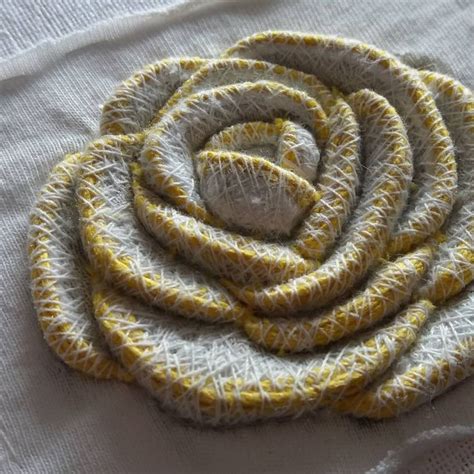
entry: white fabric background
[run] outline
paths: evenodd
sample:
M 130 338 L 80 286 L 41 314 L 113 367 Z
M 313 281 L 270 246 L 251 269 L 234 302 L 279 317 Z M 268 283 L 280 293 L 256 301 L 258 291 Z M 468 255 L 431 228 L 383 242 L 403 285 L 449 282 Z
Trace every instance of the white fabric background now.
M 174 4 L 177 0 L 23 0 L 2 0 L 0 4 L 2 8 L 2 14 L 0 18 L 0 59 L 17 54 L 22 51 L 36 46 L 43 41 L 59 38 L 102 21 L 128 14 L 141 13 Z
M 396 420 L 369 422 L 317 412 L 312 418 L 217 430 L 195 428 L 169 416 L 141 388 L 110 382 L 97 382 L 68 369 L 49 351 L 38 328 L 30 298 L 25 248 L 27 217 L 39 187 L 43 184 L 52 165 L 65 153 L 78 150 L 98 133 L 99 106 L 115 86 L 142 65 L 167 56 L 193 55 L 214 56 L 243 36 L 265 29 L 286 29 L 335 34 L 365 40 L 423 66 L 431 65 L 473 87 L 472 57 L 474 4 L 468 0 L 444 1 L 330 1 L 212 3 L 179 1 L 57 2 L 16 2 L 9 0 L 0 3 L 0 55 L 7 58 L 0 62 L 0 279 L 1 283 L 0 368 L 0 472 L 13 472 L 117 472 L 298 473 L 302 472 L 359 473 L 374 468 L 376 472 L 474 472 L 474 428 L 473 380 L 468 380 L 434 402 Z M 143 12 L 124 18 L 106 19 L 134 12 Z

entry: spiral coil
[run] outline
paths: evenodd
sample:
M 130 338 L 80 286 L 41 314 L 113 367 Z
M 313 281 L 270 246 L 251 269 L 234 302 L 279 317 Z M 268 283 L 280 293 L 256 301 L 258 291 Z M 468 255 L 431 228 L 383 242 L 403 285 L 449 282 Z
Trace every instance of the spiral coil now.
M 56 166 L 40 194 L 31 218 L 29 248 L 34 302 L 47 343 L 70 366 L 98 378 L 140 382 L 167 407 L 189 419 L 215 424 L 301 414 L 321 406 L 372 418 L 392 417 L 430 399 L 471 374 L 474 368 L 474 297 L 469 285 L 474 278 L 474 188 L 474 99 L 469 89 L 439 73 L 414 70 L 387 53 L 365 44 L 340 38 L 281 32 L 258 33 L 237 43 L 219 59 L 183 58 L 163 60 L 144 68 L 122 84 L 102 107 L 101 136 Z

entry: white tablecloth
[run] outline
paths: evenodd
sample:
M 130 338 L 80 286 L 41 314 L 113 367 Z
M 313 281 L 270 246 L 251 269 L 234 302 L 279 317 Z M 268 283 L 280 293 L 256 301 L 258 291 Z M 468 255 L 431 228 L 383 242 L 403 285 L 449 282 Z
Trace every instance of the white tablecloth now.
M 30 297 L 25 240 L 29 210 L 52 165 L 65 153 L 78 150 L 98 133 L 99 107 L 113 87 L 141 65 L 163 57 L 187 55 L 214 56 L 243 36 L 262 30 L 281 29 L 335 34 L 364 40 L 401 56 L 406 60 L 451 74 L 465 84 L 473 86 L 472 56 L 474 4 L 468 0 L 446 1 L 331 1 L 213 3 L 168 1 L 20 2 L 2 1 L 1 39 L 0 86 L 1 95 L 0 114 L 0 272 L 1 290 L 0 313 L 0 472 L 123 472 L 290 473 L 309 472 L 360 473 L 379 466 L 379 472 L 471 472 L 474 468 L 474 380 L 466 381 L 432 403 L 398 419 L 381 422 L 367 422 L 320 412 L 311 418 L 223 430 L 199 429 L 168 416 L 141 388 L 110 382 L 97 382 L 66 368 L 47 348 L 37 324 Z

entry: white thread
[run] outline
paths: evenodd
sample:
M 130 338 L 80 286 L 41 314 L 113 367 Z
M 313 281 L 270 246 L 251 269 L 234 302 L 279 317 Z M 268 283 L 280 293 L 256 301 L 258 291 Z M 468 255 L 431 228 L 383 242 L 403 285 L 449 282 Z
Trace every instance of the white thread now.
M 70 365 L 98 377 L 136 378 L 169 408 L 196 421 L 216 424 L 300 414 L 324 405 L 361 416 L 380 417 L 398 414 L 436 396 L 473 372 L 474 311 L 472 287 L 465 288 L 473 278 L 473 100 L 471 92 L 445 76 L 412 70 L 387 54 L 350 40 L 277 33 L 243 39 L 220 60 L 170 59 L 148 66 L 123 84 L 102 108 L 101 136 L 74 160 L 68 159 L 54 171 L 33 212 L 30 239 L 34 299 L 45 336 L 52 348 Z M 83 250 L 92 269 L 93 301 L 90 296 Z M 101 333 L 126 371 L 113 359 L 103 344 Z M 77 242 L 77 209 L 83 246 Z M 452 139 L 456 147 L 458 170 L 454 168 Z M 341 340 L 323 351 L 314 348 Z M 327 86 L 337 86 L 344 94 L 332 92 Z M 91 318 L 92 301 L 98 325 Z

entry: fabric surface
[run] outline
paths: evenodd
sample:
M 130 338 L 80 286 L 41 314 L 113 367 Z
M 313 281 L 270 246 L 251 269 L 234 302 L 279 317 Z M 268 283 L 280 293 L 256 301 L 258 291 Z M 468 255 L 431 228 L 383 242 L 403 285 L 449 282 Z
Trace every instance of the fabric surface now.
M 138 13 L 173 5 L 178 3 L 174 0 L 108 0 L 92 1 L 68 0 L 59 2 L 50 0 L 35 1 L 23 0 L 25 1 L 5 0 L 1 2 L 2 14 L 0 18 L 0 59 L 15 55 L 25 50 L 36 46 L 44 41 L 57 39 L 76 31 L 86 29 L 99 22 L 123 15 Z
M 367 423 L 320 413 L 309 419 L 221 431 L 202 430 L 185 425 L 161 412 L 155 403 L 137 389 L 113 383 L 96 383 L 67 369 L 47 350 L 41 338 L 30 302 L 25 250 L 27 217 L 36 193 L 52 167 L 65 152 L 76 151 L 97 134 L 98 107 L 116 84 L 142 65 L 163 57 L 189 55 L 214 56 L 241 37 L 263 29 L 276 28 L 339 34 L 373 43 L 424 67 L 432 65 L 471 86 L 469 4 L 463 3 L 424 2 L 414 7 L 405 2 L 386 7 L 380 2 L 357 4 L 341 2 L 316 8 L 314 2 L 298 2 L 296 8 L 284 3 L 265 3 L 259 5 L 195 4 L 155 14 L 115 21 L 49 44 L 0 64 L 2 101 L 2 229 L 2 313 L 6 316 L 2 328 L 2 373 L 6 374 L 1 396 L 3 418 L 1 459 L 7 472 L 59 472 L 67 464 L 72 472 L 98 471 L 145 472 L 161 467 L 171 472 L 236 472 L 249 471 L 272 472 L 362 472 L 374 466 L 403 441 L 433 428 L 444 427 L 445 433 L 458 432 L 464 441 L 473 434 L 458 425 L 472 426 L 474 419 L 472 403 L 472 381 L 467 381 L 445 396 L 407 416 L 387 422 Z M 441 28 L 430 28 L 434 19 L 443 17 Z M 420 448 L 408 451 L 407 458 L 415 457 L 424 444 L 419 442 Z M 399 13 L 410 7 L 410 18 Z M 463 455 L 463 467 L 473 462 Z

